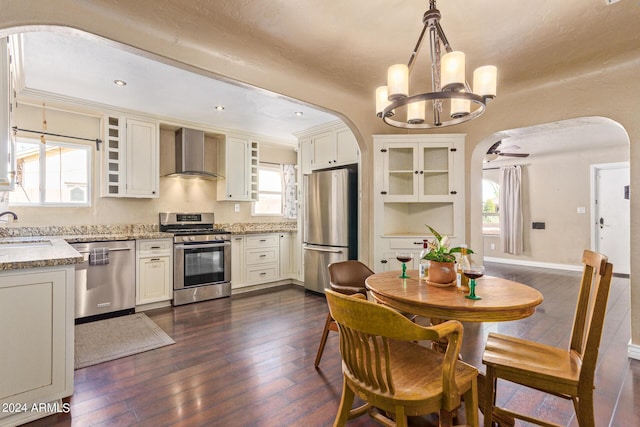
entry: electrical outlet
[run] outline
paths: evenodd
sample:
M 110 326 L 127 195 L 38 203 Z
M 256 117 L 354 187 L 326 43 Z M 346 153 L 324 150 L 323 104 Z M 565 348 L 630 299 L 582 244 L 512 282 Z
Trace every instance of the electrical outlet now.
M 577 212 L 578 214 L 582 214 L 586 213 L 586 208 L 584 207 L 577 207 Z
M 495 250 L 496 246 L 494 243 L 491 243 L 490 245 L 490 249 L 493 250 Z
M 237 212 L 235 213 L 240 212 L 240 207 L 239 203 L 236 203 L 234 206 L 234 211 Z

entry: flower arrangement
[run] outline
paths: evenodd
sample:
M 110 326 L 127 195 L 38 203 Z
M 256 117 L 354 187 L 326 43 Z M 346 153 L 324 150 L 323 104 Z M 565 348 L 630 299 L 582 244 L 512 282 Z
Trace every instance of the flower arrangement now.
M 449 248 L 451 242 L 448 236 L 441 236 L 438 232 L 428 225 L 425 226 L 431 231 L 435 238 L 435 239 L 427 242 L 429 251 L 422 258 L 430 261 L 443 262 L 455 262 L 456 259 L 454 254 L 462 252 L 460 247 Z M 466 253 L 471 255 L 473 251 L 467 247 Z

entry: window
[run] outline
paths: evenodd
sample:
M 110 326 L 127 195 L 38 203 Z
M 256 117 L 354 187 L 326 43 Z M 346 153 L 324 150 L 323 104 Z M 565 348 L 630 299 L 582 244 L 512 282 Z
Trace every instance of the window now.
M 253 203 L 253 215 L 263 215 L 282 216 L 282 199 L 283 179 L 280 165 L 260 164 L 258 170 L 258 201 Z
M 500 234 L 499 211 L 499 184 L 491 180 L 483 179 L 483 204 L 482 208 L 483 216 L 483 234 L 489 234 L 498 235 Z
M 13 205 L 61 205 L 88 206 L 90 198 L 91 156 L 91 146 L 70 143 L 48 142 L 44 144 L 37 140 L 18 138 L 16 142 L 16 186 L 9 202 Z

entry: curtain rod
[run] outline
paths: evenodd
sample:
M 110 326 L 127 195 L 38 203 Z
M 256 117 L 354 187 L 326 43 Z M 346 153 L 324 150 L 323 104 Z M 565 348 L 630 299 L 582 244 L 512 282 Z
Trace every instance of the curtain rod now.
M 11 128 L 16 132 L 20 131 L 21 132 L 34 133 L 42 135 L 53 136 L 73 139 L 87 141 L 96 142 L 96 150 L 100 152 L 100 145 L 103 141 L 100 139 L 93 139 L 73 136 L 58 134 L 48 132 L 38 131 L 31 130 L 18 128 L 16 125 Z
M 500 167 L 518 166 L 525 167 L 523 166 L 527 166 L 530 164 L 520 164 L 516 165 L 506 165 L 498 167 L 486 168 L 481 169 L 484 171 L 487 170 L 497 170 L 502 168 Z

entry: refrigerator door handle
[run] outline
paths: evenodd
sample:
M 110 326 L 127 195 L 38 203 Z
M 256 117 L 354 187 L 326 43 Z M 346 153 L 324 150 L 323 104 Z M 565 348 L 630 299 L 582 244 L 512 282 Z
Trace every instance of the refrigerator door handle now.
M 343 250 L 341 249 L 325 249 L 327 248 L 310 247 L 306 246 L 302 249 L 307 250 L 316 251 L 320 252 L 339 253 L 343 253 Z

